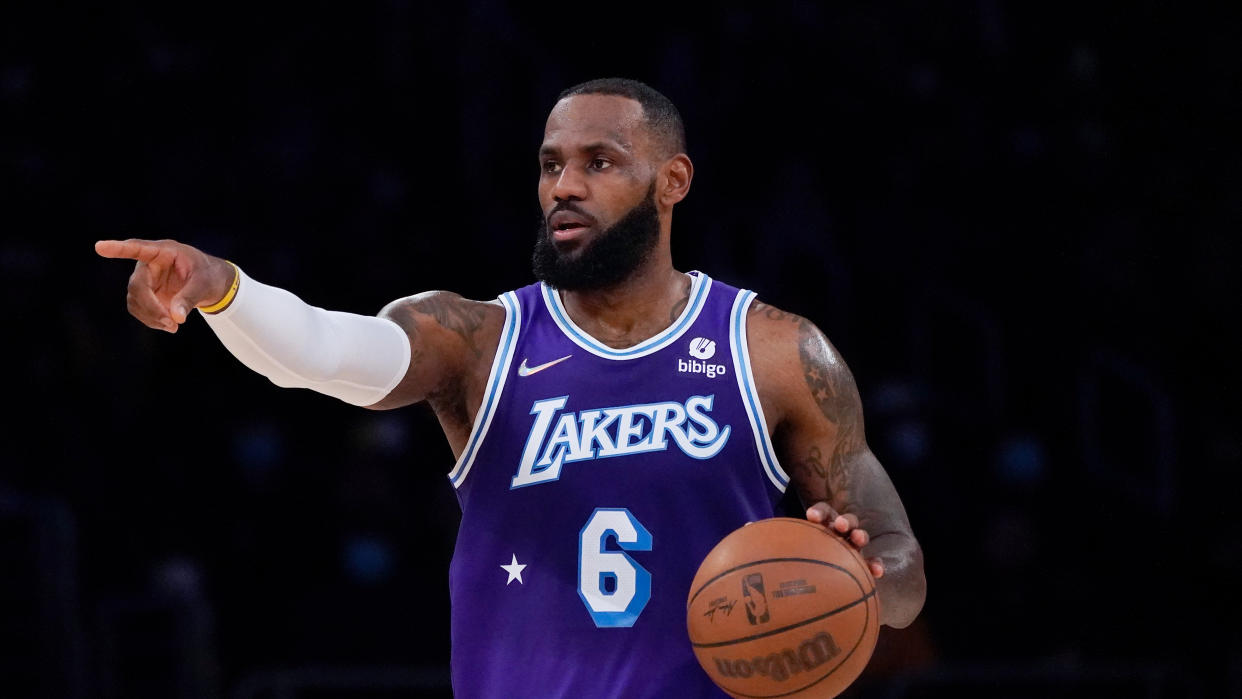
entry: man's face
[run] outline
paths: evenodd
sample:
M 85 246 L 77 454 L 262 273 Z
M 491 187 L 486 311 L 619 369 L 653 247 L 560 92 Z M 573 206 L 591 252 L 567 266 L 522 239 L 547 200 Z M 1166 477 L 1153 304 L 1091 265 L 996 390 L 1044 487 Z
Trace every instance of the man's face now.
M 642 261 L 658 239 L 659 221 L 653 195 L 658 165 L 652 155 L 653 144 L 644 123 L 642 109 L 638 102 L 621 96 L 577 95 L 558 102 L 549 116 L 540 153 L 539 199 L 544 217 L 535 252 L 536 275 L 554 286 L 565 289 L 606 287 L 622 280 Z

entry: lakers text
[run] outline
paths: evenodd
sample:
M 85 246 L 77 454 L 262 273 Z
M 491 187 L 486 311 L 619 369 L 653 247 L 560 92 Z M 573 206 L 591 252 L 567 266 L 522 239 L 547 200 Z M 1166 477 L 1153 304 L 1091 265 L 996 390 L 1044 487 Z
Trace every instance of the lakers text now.
M 531 412 L 535 418 L 511 486 L 517 488 L 557 480 L 565 463 L 668 450 L 670 440 L 686 455 L 699 460 L 712 458 L 723 448 L 732 431 L 727 424 L 722 430 L 709 415 L 715 395 L 689 397 L 683 404 L 672 401 L 561 413 L 570 397 L 565 396 L 533 402 Z

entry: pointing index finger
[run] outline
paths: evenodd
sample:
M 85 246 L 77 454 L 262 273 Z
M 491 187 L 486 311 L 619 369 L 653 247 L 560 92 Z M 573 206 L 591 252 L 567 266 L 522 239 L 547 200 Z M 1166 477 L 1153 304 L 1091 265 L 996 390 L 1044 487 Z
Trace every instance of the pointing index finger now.
M 102 257 L 114 259 L 130 259 L 148 263 L 154 261 L 166 252 L 165 248 L 152 241 L 136 239 L 129 239 L 124 241 L 112 240 L 102 240 L 95 243 L 95 251 Z

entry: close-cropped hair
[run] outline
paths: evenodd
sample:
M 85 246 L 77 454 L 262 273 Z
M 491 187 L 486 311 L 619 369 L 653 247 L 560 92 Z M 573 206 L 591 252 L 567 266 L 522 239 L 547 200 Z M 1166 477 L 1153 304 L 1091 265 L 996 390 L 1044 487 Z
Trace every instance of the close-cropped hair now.
M 556 101 L 559 101 L 572 96 L 593 94 L 622 96 L 637 101 L 642 107 L 646 124 L 651 131 L 661 142 L 669 156 L 686 151 L 686 141 L 684 124 L 677 108 L 666 96 L 643 82 L 624 78 L 603 78 L 580 83 L 561 92 Z

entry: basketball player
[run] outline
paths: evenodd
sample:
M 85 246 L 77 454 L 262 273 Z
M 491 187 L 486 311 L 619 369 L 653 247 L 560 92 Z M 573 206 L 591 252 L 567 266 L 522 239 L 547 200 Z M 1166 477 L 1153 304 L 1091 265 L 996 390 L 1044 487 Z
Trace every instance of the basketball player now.
M 457 697 L 723 697 L 698 666 L 687 638 L 684 608 L 696 566 L 721 538 L 745 523 L 770 516 L 791 482 L 813 521 L 830 527 L 863 551 L 877 580 L 883 624 L 904 627 L 919 613 L 926 593 L 921 552 L 895 488 L 865 442 L 859 395 L 845 362 L 815 325 L 700 272 L 683 273 L 672 266 L 670 239 L 673 209 L 689 192 L 693 173 L 678 112 L 664 96 L 640 82 L 608 78 L 564 91 L 549 115 L 539 155 L 539 196 L 545 218 L 534 251 L 535 284 L 480 302 L 439 290 L 398 299 L 373 318 L 323 310 L 249 277 L 231 263 L 175 241 L 100 241 L 95 250 L 106 257 L 138 260 L 128 286 L 128 311 L 149 327 L 174 333 L 196 307 L 224 345 L 243 363 L 283 387 L 305 387 L 360 406 L 388 410 L 428 400 L 458 460 L 448 475 L 463 511 L 449 576 L 452 602 L 452 681 Z

